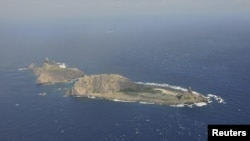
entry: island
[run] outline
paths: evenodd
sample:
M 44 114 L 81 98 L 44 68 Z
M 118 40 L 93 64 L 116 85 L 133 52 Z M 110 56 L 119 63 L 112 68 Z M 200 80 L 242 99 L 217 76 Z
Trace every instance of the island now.
M 65 94 L 69 96 L 86 97 L 90 98 L 111 100 L 115 101 L 128 102 L 135 102 L 152 104 L 171 105 L 186 104 L 203 103 L 207 103 L 208 99 L 203 95 L 197 92 L 193 91 L 190 86 L 188 89 L 177 89 L 173 87 L 169 87 L 153 85 L 148 84 L 144 83 L 135 82 L 121 75 L 117 74 L 105 74 L 87 75 L 75 68 L 67 68 L 64 64 L 53 61 L 52 62 L 47 59 L 46 58 L 42 67 L 37 67 L 33 64 L 29 66 L 29 69 L 32 70 L 37 77 L 37 83 L 42 84 L 50 84 L 66 82 L 74 80 L 73 86 L 65 90 Z
M 69 82 L 74 80 L 85 75 L 83 72 L 76 68 L 69 68 L 63 63 L 61 63 L 49 60 L 49 58 L 45 58 L 43 65 L 40 67 L 38 67 L 34 64 L 29 65 L 28 69 L 32 71 L 37 77 L 37 79 L 36 83 L 39 84 L 49 84 L 62 83 Z

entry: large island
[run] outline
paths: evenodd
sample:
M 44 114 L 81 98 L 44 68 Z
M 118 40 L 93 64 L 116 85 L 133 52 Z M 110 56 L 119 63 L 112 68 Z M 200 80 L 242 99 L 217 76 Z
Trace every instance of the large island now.
M 29 69 L 35 73 L 37 77 L 37 83 L 42 84 L 50 84 L 66 82 L 76 80 L 71 88 L 65 91 L 65 95 L 76 96 L 87 97 L 91 98 L 104 99 L 116 101 L 120 101 L 135 102 L 168 105 L 187 104 L 191 104 L 204 102 L 207 103 L 207 98 L 201 94 L 197 92 L 192 91 L 191 88 L 185 89 L 177 89 L 170 87 L 166 87 L 153 85 L 149 85 L 142 83 L 138 83 L 118 74 L 107 74 L 87 75 L 75 68 L 68 68 L 64 65 L 53 61 L 52 62 L 46 59 L 42 67 L 35 67 L 34 65 L 30 65 Z

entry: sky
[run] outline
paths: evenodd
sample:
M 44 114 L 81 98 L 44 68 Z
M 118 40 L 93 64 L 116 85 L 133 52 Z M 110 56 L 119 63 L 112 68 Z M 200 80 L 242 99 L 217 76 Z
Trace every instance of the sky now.
M 250 0 L 21 0 L 0 0 L 0 29 L 3 34 L 12 32 L 13 31 L 21 31 L 25 29 L 26 32 L 37 30 L 45 31 L 43 30 L 59 31 L 63 28 L 66 33 L 67 29 L 73 31 L 75 30 L 82 31 L 89 34 L 111 33 L 118 32 L 124 32 L 157 31 L 185 29 L 194 27 L 201 28 L 208 28 L 214 26 L 221 26 L 225 24 L 230 24 L 239 23 L 246 24 L 250 22 Z
M 249 19 L 250 7 L 250 0 L 21 0 L 1 0 L 0 5 L 0 14 L 1 22 L 6 23 L 16 23 L 29 22 L 49 24 L 62 20 L 76 20 L 78 21 L 93 20 L 132 19 L 155 19 L 168 19 L 175 20 L 189 18 L 193 19 L 206 18 L 215 20 L 221 18 L 240 17 Z
M 249 35 L 250 15 L 250 0 L 0 0 L 0 59 L 5 60 L 11 56 L 26 56 L 28 51 L 37 55 L 41 52 L 46 53 L 43 48 L 46 47 L 56 51 L 60 48 L 75 48 L 74 53 L 80 52 L 84 50 L 79 48 L 95 48 L 84 55 L 90 56 L 93 52 L 99 55 L 103 52 L 107 54 L 106 47 L 110 50 L 115 50 L 119 48 L 139 46 L 144 46 L 156 44 L 163 44 L 168 40 L 181 40 L 185 38 L 185 40 L 201 38 L 212 38 L 211 33 L 214 36 L 219 36 L 221 31 L 227 36 L 240 32 L 247 32 L 245 34 Z M 97 48 L 102 51 L 97 53 L 93 50 Z M 56 55 L 48 53 L 48 56 Z

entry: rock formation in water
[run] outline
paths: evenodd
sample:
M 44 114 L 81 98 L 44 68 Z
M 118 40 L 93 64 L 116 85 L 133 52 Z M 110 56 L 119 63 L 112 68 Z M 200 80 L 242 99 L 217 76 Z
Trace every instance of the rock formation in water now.
M 56 83 L 69 82 L 80 77 L 84 76 L 84 73 L 78 69 L 76 68 L 67 68 L 65 64 L 63 63 L 57 63 L 54 61 L 50 61 L 50 60 L 46 58 L 42 66 L 43 67 L 37 67 L 33 64 L 32 64 L 27 68 L 30 70 L 37 76 L 37 84 L 52 84 Z
M 116 74 L 109 74 L 89 75 L 85 75 L 83 72 L 76 68 L 67 68 L 64 63 L 58 63 L 54 61 L 50 61 L 49 59 L 45 59 L 42 67 L 37 67 L 33 64 L 30 65 L 29 68 L 37 77 L 37 84 L 52 84 L 57 83 L 68 82 L 77 79 L 73 86 L 68 90 L 66 92 L 67 95 L 88 97 L 120 101 L 143 102 L 150 103 L 171 105 L 172 104 L 190 104 L 202 102 L 207 102 L 207 98 L 199 93 L 192 91 L 191 86 L 188 90 L 183 90 L 175 89 L 171 87 L 164 87 L 140 83 L 136 83 L 129 79 L 123 76 Z
M 202 102 L 207 102 L 207 98 L 200 94 L 182 90 L 178 90 L 171 88 L 152 86 L 140 84 L 134 82 L 120 75 L 116 74 L 101 74 L 99 75 L 92 75 L 88 76 L 86 75 L 83 77 L 78 79 L 75 83 L 73 87 L 68 91 L 68 95 L 88 97 L 92 97 L 111 100 L 129 101 L 134 102 L 143 102 L 159 104 L 168 104 L 166 105 L 175 104 L 190 104 Z

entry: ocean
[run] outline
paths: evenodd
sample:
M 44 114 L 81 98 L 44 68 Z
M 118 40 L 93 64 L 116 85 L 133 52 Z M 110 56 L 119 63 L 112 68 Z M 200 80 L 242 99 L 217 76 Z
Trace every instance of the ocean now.
M 248 39 L 244 45 L 232 47 L 217 48 L 215 43 L 206 48 L 208 42 L 213 41 L 198 41 L 191 44 L 188 49 L 182 50 L 175 48 L 170 48 L 164 47 L 143 49 L 139 47 L 132 49 L 126 49 L 122 52 L 116 52 L 109 58 L 102 60 L 85 57 L 81 59 L 74 61 L 70 57 L 65 59 L 63 55 L 61 57 L 55 56 L 55 60 L 65 62 L 69 66 L 78 67 L 88 74 L 107 73 L 118 73 L 138 82 L 151 82 L 161 84 L 169 84 L 186 88 L 190 86 L 196 91 L 200 92 L 205 95 L 213 94 L 223 98 L 226 103 L 219 103 L 214 99 L 207 105 L 202 107 L 194 106 L 174 107 L 161 105 L 117 102 L 105 100 L 100 100 L 76 97 L 64 97 L 62 89 L 73 84 L 41 85 L 35 85 L 36 78 L 31 72 L 25 69 L 32 62 L 42 65 L 43 57 L 38 57 L 31 61 L 30 57 L 18 59 L 8 64 L 1 66 L 0 80 L 0 112 L 0 137 L 2 141 L 66 141 L 70 140 L 79 141 L 139 141 L 137 140 L 150 141 L 154 140 L 161 141 L 177 141 L 181 140 L 190 141 L 202 141 L 207 140 L 207 124 L 250 124 L 250 111 L 248 107 L 250 98 L 249 93 L 250 89 L 249 80 L 250 65 L 249 64 L 250 43 Z M 240 41 L 234 44 L 241 45 Z
M 154 5 L 144 5 L 143 10 L 137 10 L 143 2 L 134 7 L 126 5 L 128 9 L 112 5 L 98 6 L 104 11 L 94 12 L 86 7 L 94 5 L 88 5 L 84 8 L 68 5 L 68 10 L 58 6 L 59 12 L 54 11 L 54 7 L 47 7 L 49 4 L 40 5 L 43 9 L 39 7 L 32 8 L 20 3 L 25 8 L 21 10 L 17 3 L 17 11 L 7 12 L 1 12 L 0 35 L 0 141 L 7 141 L 207 141 L 207 125 L 212 124 L 250 124 L 250 35 L 250 22 L 247 4 L 241 5 L 233 9 L 238 4 L 229 4 L 227 9 L 220 5 L 204 5 L 197 11 L 189 5 L 175 9 L 160 3 L 158 8 Z M 162 85 L 167 84 L 181 88 L 193 87 L 192 89 L 207 96 L 211 94 L 222 98 L 224 102 L 220 103 L 215 98 L 211 98 L 211 102 L 204 106 L 171 106 L 151 104 L 131 103 L 76 97 L 64 97 L 63 88 L 71 86 L 73 83 L 50 85 L 36 85 L 36 76 L 26 69 L 32 62 L 40 66 L 46 57 L 65 64 L 70 67 L 78 68 L 87 74 L 113 73 L 120 74 L 136 82 L 151 83 Z M 1 5 L 3 11 L 8 11 L 9 4 L 6 9 Z M 46 8 L 48 13 L 39 12 L 39 8 L 42 12 Z M 223 8 L 211 10 L 217 6 Z M 119 12 L 111 12 L 110 8 Z M 88 15 L 89 10 L 93 12 Z

